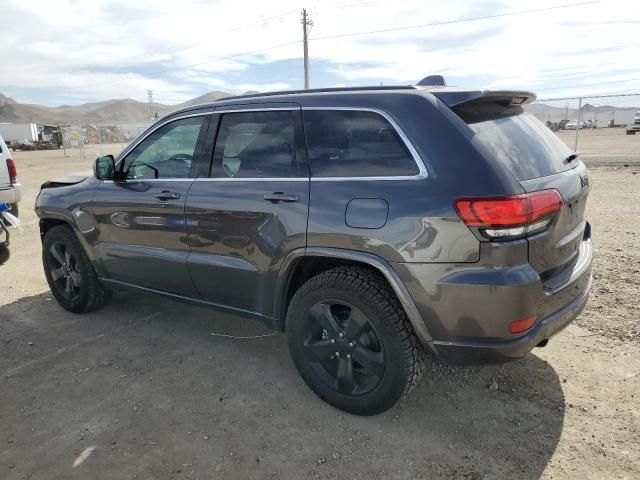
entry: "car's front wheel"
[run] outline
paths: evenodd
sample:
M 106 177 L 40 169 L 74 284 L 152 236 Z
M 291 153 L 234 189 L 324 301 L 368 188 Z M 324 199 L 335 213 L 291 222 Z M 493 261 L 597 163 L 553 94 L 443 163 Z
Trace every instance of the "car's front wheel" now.
M 42 256 L 45 273 L 49 286 L 54 297 L 63 308 L 75 313 L 89 312 L 102 306 L 111 294 L 99 281 L 91 263 L 78 239 L 69 227 L 61 225 L 53 228 L 47 232 L 44 239 Z
M 294 295 L 288 310 L 286 328 L 290 352 L 296 367 L 308 386 L 320 397 L 337 408 L 360 415 L 373 415 L 387 410 L 411 391 L 421 377 L 424 367 L 424 352 L 396 296 L 382 276 L 376 272 L 362 267 L 340 267 L 322 273 L 308 280 Z

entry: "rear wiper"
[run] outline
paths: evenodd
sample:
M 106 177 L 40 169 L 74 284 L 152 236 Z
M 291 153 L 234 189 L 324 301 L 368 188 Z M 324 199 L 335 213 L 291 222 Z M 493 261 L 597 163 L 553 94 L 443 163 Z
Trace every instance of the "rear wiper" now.
M 567 157 L 566 157 L 565 161 L 566 163 L 570 163 L 578 158 L 580 154 L 579 152 L 575 152 L 573 153 Z

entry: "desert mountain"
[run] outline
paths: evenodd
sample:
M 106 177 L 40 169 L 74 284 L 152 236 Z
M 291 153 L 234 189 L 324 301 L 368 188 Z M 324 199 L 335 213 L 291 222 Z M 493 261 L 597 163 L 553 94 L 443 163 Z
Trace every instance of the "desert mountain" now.
M 2 94 L 0 94 L 0 107 L 11 104 L 15 104 L 16 103 L 13 99 Z
M 147 122 L 153 118 L 156 113 L 160 117 L 172 111 L 185 107 L 211 102 L 232 95 L 228 93 L 219 91 L 213 91 L 177 105 L 168 105 L 157 103 L 150 104 L 131 99 L 117 99 L 100 102 L 86 103 L 79 105 L 66 105 L 55 107 L 50 107 L 32 104 L 21 104 L 8 97 L 0 94 L 0 122 L 17 123 L 34 122 L 38 124 L 89 124 L 130 123 Z
M 213 91 L 182 103 L 175 106 L 176 109 L 186 107 L 213 102 L 220 99 L 232 96 L 232 94 L 220 91 Z
M 116 99 L 100 102 L 86 103 L 79 105 L 66 105 L 55 107 L 18 103 L 10 97 L 0 94 L 0 122 L 19 123 L 34 122 L 40 124 L 70 125 L 75 124 L 104 124 L 149 122 L 155 115 L 162 116 L 177 109 L 212 102 L 232 95 L 221 91 L 213 91 L 176 105 L 168 105 L 157 103 L 150 104 L 131 99 Z M 640 109 L 636 107 L 595 106 L 586 103 L 583 107 L 583 118 L 595 120 L 603 124 L 613 119 L 618 123 L 630 123 L 634 112 Z M 556 107 L 542 103 L 534 103 L 525 107 L 527 111 L 537 116 L 540 120 L 556 122 L 566 118 L 577 119 L 577 110 L 573 108 Z M 259 92 L 249 91 L 244 94 L 253 94 Z

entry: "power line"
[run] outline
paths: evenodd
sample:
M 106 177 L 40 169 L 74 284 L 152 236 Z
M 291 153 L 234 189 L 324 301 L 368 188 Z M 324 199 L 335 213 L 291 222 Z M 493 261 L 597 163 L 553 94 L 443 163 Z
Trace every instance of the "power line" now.
M 546 102 L 552 101 L 571 100 L 577 100 L 587 98 L 600 98 L 621 97 L 640 96 L 640 93 L 618 94 L 613 94 L 595 94 L 565 97 L 538 99 L 535 101 Z
M 565 87 L 551 87 L 536 89 L 539 91 L 557 90 L 561 90 L 571 88 L 575 89 L 576 88 L 589 87 L 601 85 L 605 85 L 630 82 L 640 80 L 640 78 L 627 78 L 629 79 L 615 80 L 603 82 L 591 83 L 580 85 L 576 85 Z M 582 75 L 582 77 L 589 75 L 587 73 L 586 75 Z
M 331 35 L 310 38 L 310 40 L 317 41 L 330 39 L 350 37 L 392 32 L 413 29 L 417 29 L 438 26 L 449 25 L 459 23 L 480 21 L 485 20 L 540 12 L 573 7 L 590 5 L 600 3 L 599 0 L 591 1 L 534 9 L 503 13 L 478 17 L 470 17 L 454 20 L 400 27 L 374 30 Z

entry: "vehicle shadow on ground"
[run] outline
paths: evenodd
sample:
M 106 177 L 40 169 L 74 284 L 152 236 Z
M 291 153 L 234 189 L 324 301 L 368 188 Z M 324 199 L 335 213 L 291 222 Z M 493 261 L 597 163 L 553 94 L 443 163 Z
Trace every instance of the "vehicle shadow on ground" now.
M 432 365 L 422 383 L 396 408 L 375 417 L 358 417 L 335 410 L 314 396 L 299 377 L 289 358 L 284 335 L 249 338 L 215 337 L 212 333 L 240 337 L 266 335 L 271 332 L 257 322 L 144 294 L 120 293 L 102 311 L 80 316 L 63 311 L 47 293 L 22 299 L 0 309 L 0 431 L 4 432 L 0 449 L 0 475 L 4 478 L 40 477 L 63 478 L 171 478 L 462 478 L 539 478 L 559 442 L 565 409 L 561 382 L 551 366 L 534 355 L 504 366 L 461 368 Z

